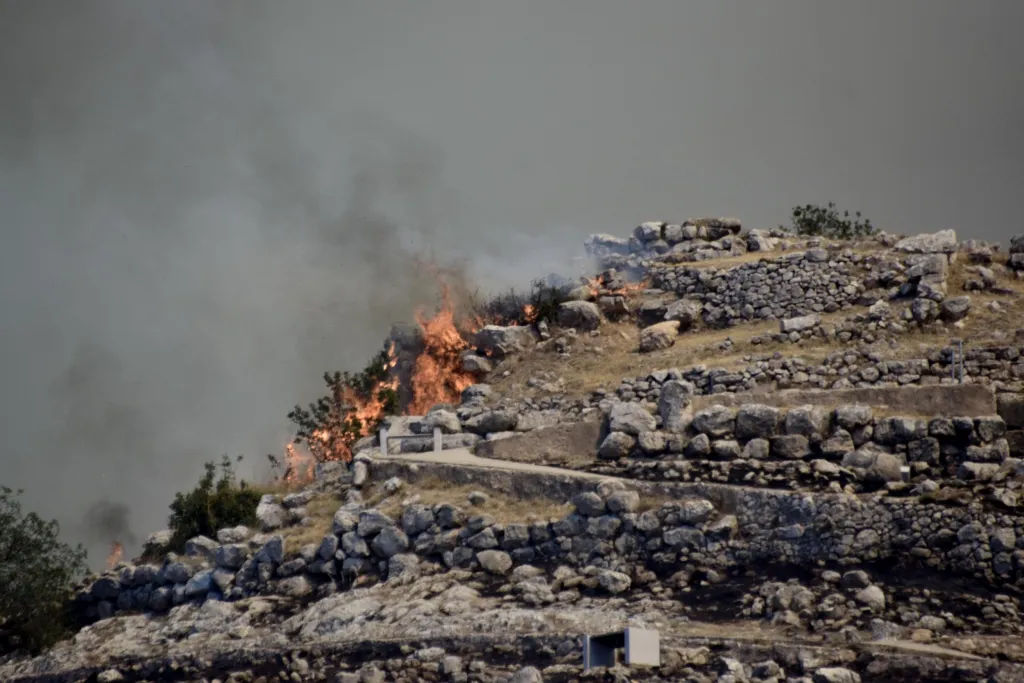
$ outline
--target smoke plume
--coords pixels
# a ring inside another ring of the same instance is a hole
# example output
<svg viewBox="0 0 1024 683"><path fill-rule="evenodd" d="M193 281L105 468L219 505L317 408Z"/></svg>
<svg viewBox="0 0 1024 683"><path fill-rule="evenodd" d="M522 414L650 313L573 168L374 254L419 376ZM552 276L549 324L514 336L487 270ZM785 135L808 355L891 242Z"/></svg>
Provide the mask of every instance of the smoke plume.
<svg viewBox="0 0 1024 683"><path fill-rule="evenodd" d="M241 453L258 462L290 439L287 410L320 396L324 370L358 370L377 351L393 322L408 322L415 307L433 301L433 284L415 265L425 259L461 269L482 290L519 286L566 265L590 232L623 233L642 220L681 220L698 215L734 215L759 228L783 223L792 205L833 200L895 233L955 227L962 237L1004 240L1018 229L1016 195L1024 180L1021 94L1012 86L1024 66L1018 35L1024 5L1010 1L915 0L849 3L791 0L770 3L578 0L481 3L477 0L282 3L269 0L0 0L0 364L0 425L5 436L0 483L26 488L26 504L88 543L94 565L106 555L113 534L135 530L135 545L165 524L173 493L196 485L204 461Z"/></svg>

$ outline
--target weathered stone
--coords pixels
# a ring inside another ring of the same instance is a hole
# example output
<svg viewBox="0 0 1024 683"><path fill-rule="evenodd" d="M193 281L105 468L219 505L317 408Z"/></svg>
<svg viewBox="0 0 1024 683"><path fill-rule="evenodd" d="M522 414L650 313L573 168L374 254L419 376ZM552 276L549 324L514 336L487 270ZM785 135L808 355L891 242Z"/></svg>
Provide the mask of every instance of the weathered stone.
<svg viewBox="0 0 1024 683"><path fill-rule="evenodd" d="M741 406L737 412L735 430L736 437L742 440L760 438L765 439L776 435L779 424L779 409L770 406L753 403L748 403Z"/></svg>
<svg viewBox="0 0 1024 683"><path fill-rule="evenodd" d="M583 331L599 329L602 320L600 310L596 304L586 301L568 301L560 304L558 314L558 324L564 328L572 328Z"/></svg>
<svg viewBox="0 0 1024 683"><path fill-rule="evenodd" d="M629 402L621 402L613 405L609 415L609 430L613 432L622 432L635 436L644 431L653 431L657 425L655 417L648 412L640 404Z"/></svg>
<svg viewBox="0 0 1024 683"><path fill-rule="evenodd" d="M635 445L637 441L635 437L624 432L619 432L613 431L608 434L602 442L598 451L598 457L611 460L622 458L627 456Z"/></svg>
<svg viewBox="0 0 1024 683"><path fill-rule="evenodd" d="M511 410L498 409L485 411L471 418L465 422L464 426L467 431L483 436L490 433L509 432L515 430L518 419L518 414Z"/></svg>
<svg viewBox="0 0 1024 683"><path fill-rule="evenodd" d="M725 406L715 405L696 412L691 425L694 430L711 438L721 438L733 433L735 428L736 410Z"/></svg>
<svg viewBox="0 0 1024 683"><path fill-rule="evenodd" d="M818 314L810 314L786 319L780 320L780 333L787 334L793 332L800 332L811 329L820 325L821 319Z"/></svg>
<svg viewBox="0 0 1024 683"><path fill-rule="evenodd" d="M669 320L648 326L640 331L639 346L639 351L643 353L666 349L674 345L675 341L678 336L680 328L680 322L677 320Z"/></svg>
<svg viewBox="0 0 1024 683"><path fill-rule="evenodd" d="M771 448L771 454L775 457L788 460L792 460L803 459L810 455L810 446L808 438L801 434L791 434L774 437L770 440Z"/></svg>
<svg viewBox="0 0 1024 683"><path fill-rule="evenodd" d="M971 300L969 296L961 296L945 299L940 306L940 317L947 322L956 322L966 317L970 311L971 305Z"/></svg>
<svg viewBox="0 0 1024 683"><path fill-rule="evenodd" d="M485 550L477 553L476 558L482 568L493 574L506 574L512 567L513 563L509 554L499 550Z"/></svg>
<svg viewBox="0 0 1024 683"><path fill-rule="evenodd" d="M668 380L662 384L658 405L658 411L661 416L664 430L673 433L683 433L689 425L692 418L685 412L688 407L693 396L696 392L696 388L692 383L679 380Z"/></svg>
<svg viewBox="0 0 1024 683"><path fill-rule="evenodd" d="M955 230L948 229L932 233L927 233L905 238L899 241L895 246L895 250L907 253L952 253L956 251L957 241Z"/></svg>

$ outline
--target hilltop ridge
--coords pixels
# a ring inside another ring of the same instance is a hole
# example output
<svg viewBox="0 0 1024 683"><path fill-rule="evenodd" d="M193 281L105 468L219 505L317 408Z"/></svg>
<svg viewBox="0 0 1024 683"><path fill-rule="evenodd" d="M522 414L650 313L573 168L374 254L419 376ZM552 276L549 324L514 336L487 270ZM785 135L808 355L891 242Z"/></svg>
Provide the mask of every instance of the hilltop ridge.
<svg viewBox="0 0 1024 683"><path fill-rule="evenodd" d="M699 218L677 223L643 222L627 237L592 235L583 246L596 267L578 279L552 278L493 306L490 318L461 320L447 297L438 313L392 331L366 391L344 394L360 423L329 415L307 429L319 457L311 477L260 499L256 528L226 528L171 551L169 531L153 534L142 557L118 565L78 586L74 607L85 627L43 655L0 658L0 679L14 681L455 681L476 683L598 680L840 683L895 681L1024 680L1021 609L1024 564L1024 235L1003 246L959 239L953 230L903 237L866 230L847 239L744 228L736 218ZM583 673L582 638L630 627L658 630L660 666L603 668Z"/></svg>

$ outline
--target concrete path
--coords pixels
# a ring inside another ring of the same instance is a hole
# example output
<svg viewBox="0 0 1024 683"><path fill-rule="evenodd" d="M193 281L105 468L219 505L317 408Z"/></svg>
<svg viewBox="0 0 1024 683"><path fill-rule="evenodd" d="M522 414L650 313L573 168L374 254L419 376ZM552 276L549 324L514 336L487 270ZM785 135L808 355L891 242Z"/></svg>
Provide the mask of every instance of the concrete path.
<svg viewBox="0 0 1024 683"><path fill-rule="evenodd" d="M594 480L615 479L616 477L587 472L533 464L478 457L466 448L445 449L440 452L412 453L385 456L375 455L373 460L398 460L408 462L418 462L495 469L510 471L523 471L560 476L569 476Z"/></svg>

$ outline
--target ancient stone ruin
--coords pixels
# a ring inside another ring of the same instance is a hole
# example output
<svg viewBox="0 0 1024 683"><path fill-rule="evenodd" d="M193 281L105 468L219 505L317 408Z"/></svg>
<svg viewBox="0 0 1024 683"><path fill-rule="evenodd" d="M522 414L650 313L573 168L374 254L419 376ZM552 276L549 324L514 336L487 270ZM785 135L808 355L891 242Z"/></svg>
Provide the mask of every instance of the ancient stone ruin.
<svg viewBox="0 0 1024 683"><path fill-rule="evenodd" d="M469 683L601 680L825 683L1024 680L1024 395L1024 236L1008 246L959 241L952 231L905 237L883 234L853 242L801 237L779 230L746 230L736 219L704 218L675 223L646 222L625 237L594 235L584 244L595 271L566 287L553 317L523 325L485 324L458 345L459 399L392 418L354 444L352 463L323 462L303 488L263 495L254 528L227 528L168 553L166 531L154 534L142 556L91 578L78 589L73 606L85 626L72 638L39 657L13 656L0 662L3 681L455 681ZM423 340L402 327L392 333L398 377L410 376ZM415 405L414 391L400 382L404 405Z"/></svg>

